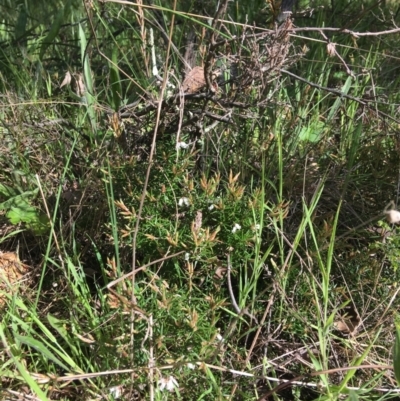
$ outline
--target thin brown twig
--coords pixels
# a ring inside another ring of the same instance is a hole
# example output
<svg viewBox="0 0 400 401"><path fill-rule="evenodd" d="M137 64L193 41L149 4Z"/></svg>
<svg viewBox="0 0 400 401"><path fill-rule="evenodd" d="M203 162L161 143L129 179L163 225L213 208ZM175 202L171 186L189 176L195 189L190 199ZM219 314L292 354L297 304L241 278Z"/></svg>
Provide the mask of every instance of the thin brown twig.
<svg viewBox="0 0 400 401"><path fill-rule="evenodd" d="M186 251L180 251L180 252L170 255L164 257L148 263L126 274L111 282L107 285L108 290L109 289L117 284L122 281L141 271L145 270L145 269L154 264L160 263L171 258L178 256L185 252Z"/></svg>
<svg viewBox="0 0 400 401"><path fill-rule="evenodd" d="M247 353L247 354L244 365L247 366L249 362L252 355L254 349L258 341L260 334L268 315L269 315L273 302L275 298L275 294L277 290L277 285L275 281L273 284L273 288L272 293L269 298L268 303L265 309L259 325L256 332L250 347ZM233 390L231 394L233 396L234 392ZM237 385L234 389L235 391L236 389Z"/></svg>
<svg viewBox="0 0 400 401"><path fill-rule="evenodd" d="M280 381L282 385L279 385L269 392L264 394L258 401L265 400L265 397L270 395L274 392L278 391L284 387L295 384L306 385L309 383L299 381L312 377L344 371L364 369L371 369L394 370L393 366L389 365L368 364L364 365L342 367L312 372L311 374L302 375L290 380L274 378L270 378L264 375L255 375L252 373L239 371L220 366L212 365L203 361L193 361L193 363L199 366L205 366L220 371L227 372L257 379L261 379L275 381ZM34 380L43 384L52 382L67 382L75 380L87 380L93 378L111 375L119 375L123 374L149 370L149 366L142 366L132 369L120 369L97 372L72 374L67 374L64 376L51 376L40 375L40 377L32 377ZM176 363L157 367L158 370L169 370L181 366L183 363ZM391 391L395 390L381 388L377 391ZM186 360L183 364L188 364Z"/></svg>
<svg viewBox="0 0 400 401"><path fill-rule="evenodd" d="M328 27L324 27L320 28L316 27L303 27L299 28L293 28L291 32L310 32L321 31L336 32L340 33L347 34L357 37L370 36L379 36L384 35L395 34L400 32L400 28L396 28L383 31L373 32L358 32L348 29ZM261 32L273 33L274 30L258 27L254 27L254 25L245 23L240 23L230 20L226 20L219 18L219 22L223 24L232 25L239 27L255 29ZM137 3L125 0L105 0L109 3L115 3L123 5L132 6L137 6ZM192 13L188 13L180 12L180 14L189 17L195 18L206 21L210 18L205 15L201 15ZM160 7L156 5L142 5L143 8L154 9L160 9Z"/></svg>
<svg viewBox="0 0 400 401"><path fill-rule="evenodd" d="M206 83L207 91L214 92L213 87L212 70L215 59L215 55L217 39L219 35L219 30L222 23L221 18L226 12L229 0L223 0L220 4L217 10L212 23L212 31L210 39L210 45L208 49L208 53L205 62L204 71L204 75Z"/></svg>
<svg viewBox="0 0 400 401"><path fill-rule="evenodd" d="M375 111L375 109L370 107L370 102L364 100L360 98L352 96L340 91L340 90L322 86L297 75L285 69L281 69L280 71L285 74L305 83L306 83L312 87L328 92L332 93L340 97L352 100ZM400 125L400 121L387 114L379 110L378 109L378 114L389 119L394 122Z"/></svg>
<svg viewBox="0 0 400 401"><path fill-rule="evenodd" d="M296 382L303 381L316 376L324 375L332 373L363 369L381 369L386 370L388 369L393 370L393 366L389 365L361 365L357 366L342 367L324 370L317 371L307 374L300 375L292 379L285 381L266 393L265 393L256 401L265 401L272 395L290 386Z"/></svg>
<svg viewBox="0 0 400 401"><path fill-rule="evenodd" d="M376 32L356 32L348 29L328 27L321 27L323 28L315 27L307 27L303 28L293 28L292 31L295 32L319 32L323 31L328 32L335 32L344 34L348 34L355 37L376 36L395 34L400 32L400 28L397 28L389 30Z"/></svg>
<svg viewBox="0 0 400 401"><path fill-rule="evenodd" d="M336 56L337 56L342 63L348 75L349 75L353 78L355 78L355 76L353 72L350 69L345 61L336 49L336 45L331 42L330 42L329 38L325 35L323 31L320 31L321 36L323 37L326 42L327 45L332 44L330 45L334 45L331 48Z"/></svg>
<svg viewBox="0 0 400 401"><path fill-rule="evenodd" d="M160 92L158 103L155 125L151 147L148 166L146 173L144 184L139 206L132 242L132 271L135 271L136 263L136 252L137 240L144 203L146 196L152 164L156 146L156 140L160 122L160 119L164 96L164 94L168 80L168 69L165 67L162 85ZM135 312L132 307L131 316L131 351L132 365L134 362L134 349L133 345L134 337L134 332ZM174 24L175 14L172 13L171 27L168 45L166 53L165 66L168 66L168 62L171 48L173 28ZM136 300L134 288L135 288L135 274L132 274L132 295L131 299L134 304L136 304ZM174 0L173 9L175 12L177 0ZM132 372L132 386L134 382L134 375Z"/></svg>

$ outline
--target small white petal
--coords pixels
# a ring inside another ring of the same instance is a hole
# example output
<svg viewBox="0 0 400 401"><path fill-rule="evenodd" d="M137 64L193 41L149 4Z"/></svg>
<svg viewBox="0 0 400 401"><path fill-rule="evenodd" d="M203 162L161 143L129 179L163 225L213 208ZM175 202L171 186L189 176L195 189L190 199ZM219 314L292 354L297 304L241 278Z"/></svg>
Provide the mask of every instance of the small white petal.
<svg viewBox="0 0 400 401"><path fill-rule="evenodd" d="M214 209L216 207L214 206L216 205L212 204L208 207L208 211L209 209L210 211Z"/></svg>
<svg viewBox="0 0 400 401"><path fill-rule="evenodd" d="M178 206L182 207L183 206L189 206L190 204L189 199L187 197L184 197L180 198L178 202Z"/></svg>
<svg viewBox="0 0 400 401"><path fill-rule="evenodd" d="M66 85L70 85L72 79L71 75L69 71L67 71L65 75L64 79L60 86L60 88L61 88Z"/></svg>
<svg viewBox="0 0 400 401"><path fill-rule="evenodd" d="M399 223L400 221L400 212L396 210L391 210L384 212L386 213L386 217L389 223L393 224L395 223Z"/></svg>
<svg viewBox="0 0 400 401"><path fill-rule="evenodd" d="M111 394L116 399L121 397L122 393L122 386L116 386L109 388L110 395Z"/></svg>
<svg viewBox="0 0 400 401"><path fill-rule="evenodd" d="M193 368L194 370L196 366L195 365L191 363L187 363L187 366L188 368L193 370Z"/></svg>
<svg viewBox="0 0 400 401"><path fill-rule="evenodd" d="M176 147L178 149L187 149L189 146L190 145L184 142L177 142Z"/></svg>
<svg viewBox="0 0 400 401"><path fill-rule="evenodd" d="M169 391L173 391L174 389L175 388L179 386L176 380L173 376L169 376L168 378L164 377L163 377L158 380L158 384L160 391L163 391L165 389Z"/></svg>
<svg viewBox="0 0 400 401"><path fill-rule="evenodd" d="M178 387L178 384L176 380L173 376L170 376L167 383L166 388L169 391L173 391L175 387Z"/></svg>
<svg viewBox="0 0 400 401"><path fill-rule="evenodd" d="M241 226L238 224L236 222L232 230L232 233L235 233L241 229Z"/></svg>
<svg viewBox="0 0 400 401"><path fill-rule="evenodd" d="M166 387L167 383L167 379L163 378L162 378L158 380L158 383L157 381L160 391L163 391Z"/></svg>

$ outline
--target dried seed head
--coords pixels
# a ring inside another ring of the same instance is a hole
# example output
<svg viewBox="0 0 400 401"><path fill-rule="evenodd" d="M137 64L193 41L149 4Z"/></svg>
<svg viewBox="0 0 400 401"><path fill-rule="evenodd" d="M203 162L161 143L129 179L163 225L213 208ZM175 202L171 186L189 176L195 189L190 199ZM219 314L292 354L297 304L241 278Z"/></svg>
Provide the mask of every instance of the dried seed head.
<svg viewBox="0 0 400 401"><path fill-rule="evenodd" d="M388 210L383 212L386 214L386 218L389 223L392 224L399 223L400 221L400 212L396 210Z"/></svg>
<svg viewBox="0 0 400 401"><path fill-rule="evenodd" d="M68 85L66 86L70 85L72 77L71 76L70 72L68 70L65 75L64 79L60 86L61 89L62 87Z"/></svg>
<svg viewBox="0 0 400 401"><path fill-rule="evenodd" d="M184 80L182 85L182 89L185 94L192 94L196 93L205 87L206 83L204 75L204 71L203 67L197 66L196 66L187 74Z"/></svg>
<svg viewBox="0 0 400 401"><path fill-rule="evenodd" d="M82 97L85 95L86 91L85 83L84 82L82 73L78 73L75 77L75 92L77 96Z"/></svg>
<svg viewBox="0 0 400 401"><path fill-rule="evenodd" d="M331 42L330 41L327 45L327 52L330 57L334 57L336 53L336 44Z"/></svg>
<svg viewBox="0 0 400 401"><path fill-rule="evenodd" d="M206 82L204 72L204 67L196 66L187 74L182 84L182 89L185 94L193 94L198 92L206 87ZM219 68L212 71L211 77L212 81L212 87L209 89L213 92L216 92L218 88L217 82L215 80L222 74L222 70Z"/></svg>

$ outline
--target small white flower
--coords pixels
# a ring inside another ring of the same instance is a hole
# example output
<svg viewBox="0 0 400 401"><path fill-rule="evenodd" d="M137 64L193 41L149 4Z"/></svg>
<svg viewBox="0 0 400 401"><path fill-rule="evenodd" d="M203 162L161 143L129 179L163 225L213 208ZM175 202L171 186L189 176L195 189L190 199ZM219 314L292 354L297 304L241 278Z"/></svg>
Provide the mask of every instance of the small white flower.
<svg viewBox="0 0 400 401"><path fill-rule="evenodd" d="M236 233L238 231L242 228L239 224L235 223L235 224L232 230L232 233Z"/></svg>
<svg viewBox="0 0 400 401"><path fill-rule="evenodd" d="M332 57L336 55L336 43L333 43L331 42L327 44L327 52L329 57Z"/></svg>
<svg viewBox="0 0 400 401"><path fill-rule="evenodd" d="M189 199L186 197L181 197L178 202L178 204L180 207L185 206L189 206L190 204Z"/></svg>
<svg viewBox="0 0 400 401"><path fill-rule="evenodd" d="M172 90L167 90L166 93L166 97L167 99L171 97L173 95L174 91Z"/></svg>
<svg viewBox="0 0 400 401"><path fill-rule="evenodd" d="M187 149L189 146L190 145L184 142L177 142L176 147L176 149Z"/></svg>
<svg viewBox="0 0 400 401"><path fill-rule="evenodd" d="M121 397L122 393L122 386L116 386L109 388L110 395L111 394L116 399Z"/></svg>
<svg viewBox="0 0 400 401"><path fill-rule="evenodd" d="M190 255L188 252L186 253L185 253L184 257L185 261L189 261Z"/></svg>
<svg viewBox="0 0 400 401"><path fill-rule="evenodd" d="M208 211L209 209L210 211L214 209L216 207L214 206L216 205L212 204L208 207Z"/></svg>
<svg viewBox="0 0 400 401"><path fill-rule="evenodd" d="M166 86L172 90L175 89L175 86L172 82L168 81L167 82Z"/></svg>
<svg viewBox="0 0 400 401"><path fill-rule="evenodd" d="M223 342L224 340L225 339L221 336L222 335L218 333L216 336L216 338L219 342Z"/></svg>
<svg viewBox="0 0 400 401"><path fill-rule="evenodd" d="M384 211L384 212L389 223L393 224L398 223L400 222L400 212L396 210L387 210L389 211Z"/></svg>
<svg viewBox="0 0 400 401"><path fill-rule="evenodd" d="M165 389L170 392L174 390L174 388L178 387L178 384L176 380L173 376L169 376L168 378L164 377L158 380L158 384L161 392L162 391Z"/></svg>
<svg viewBox="0 0 400 401"><path fill-rule="evenodd" d="M187 367L192 370L195 369L196 366L195 365L191 363L187 363Z"/></svg>

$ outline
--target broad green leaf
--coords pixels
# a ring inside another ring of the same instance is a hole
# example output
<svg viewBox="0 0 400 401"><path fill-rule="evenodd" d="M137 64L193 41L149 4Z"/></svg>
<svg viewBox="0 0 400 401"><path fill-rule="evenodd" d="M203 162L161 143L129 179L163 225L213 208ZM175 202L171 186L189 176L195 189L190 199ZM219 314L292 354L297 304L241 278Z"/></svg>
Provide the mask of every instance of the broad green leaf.
<svg viewBox="0 0 400 401"><path fill-rule="evenodd" d="M329 316L326 321L325 325L324 330L325 333L329 333L330 327L333 325L335 316L336 316L337 310L334 310Z"/></svg>
<svg viewBox="0 0 400 401"><path fill-rule="evenodd" d="M346 400L349 401L358 401L359 399L358 395L357 394L354 390L350 390L348 399Z"/></svg>
<svg viewBox="0 0 400 401"><path fill-rule="evenodd" d="M74 351L77 354L77 350L73 343L73 342L68 332L65 328L64 325L65 325L64 321L58 319L50 314L49 315L48 313L47 318L50 324L60 335L68 344Z"/></svg>
<svg viewBox="0 0 400 401"><path fill-rule="evenodd" d="M19 371L25 382L30 388L38 397L42 401L48 401L46 394L42 391L36 381L31 377L29 373L24 366L18 359L14 354L13 347L8 347L11 351L11 356L16 366ZM4 328L2 324L0 324L0 337L2 341L2 344L7 345L8 343L7 339L4 332Z"/></svg>
<svg viewBox="0 0 400 401"><path fill-rule="evenodd" d="M35 349L36 350L46 358L52 361L67 371L71 370L55 356L43 343L31 337L21 336L22 335L15 334L16 339L22 343L26 345Z"/></svg>
<svg viewBox="0 0 400 401"><path fill-rule="evenodd" d="M303 126L299 134L299 138L301 141L305 141L315 143L319 141L322 137L324 128L325 127L325 123L321 121L313 121L307 126Z"/></svg>
<svg viewBox="0 0 400 401"><path fill-rule="evenodd" d="M48 215L42 214L44 213L39 213L36 217L36 218L27 223L27 226L34 234L39 235L44 235L49 232L50 228L51 228L49 220L47 216Z"/></svg>
<svg viewBox="0 0 400 401"><path fill-rule="evenodd" d="M49 46L53 44L54 40L58 34L62 25L65 21L65 17L69 10L71 0L68 0L65 4L58 12L55 18L50 30L42 42L39 59L42 60L45 52Z"/></svg>
<svg viewBox="0 0 400 401"><path fill-rule="evenodd" d="M96 112L94 106L95 102L93 81L89 58L87 52L87 41L84 30L81 24L79 24L79 33L81 53L81 58L83 66L84 83L86 90L83 100L87 107L88 116L94 132L95 134L97 131L97 127Z"/></svg>
<svg viewBox="0 0 400 401"><path fill-rule="evenodd" d="M110 80L112 96L112 105L113 109L117 112L120 106L122 94L122 89L120 76L118 68L118 57L117 59L118 49L115 45L112 52L112 61L109 65L110 69Z"/></svg>
<svg viewBox="0 0 400 401"><path fill-rule="evenodd" d="M343 98L341 97L337 97L331 109L327 118L327 122L333 119L335 116L339 108L343 103ZM349 76L346 81L342 88L340 90L343 94L347 94L349 91L351 87L353 80L351 76Z"/></svg>
<svg viewBox="0 0 400 401"><path fill-rule="evenodd" d="M10 198L16 196L17 194L17 192L12 188L7 186L0 183L0 195L4 195L6 198Z"/></svg>
<svg viewBox="0 0 400 401"><path fill-rule="evenodd" d="M26 206L28 207L21 207L15 208L17 207L12 207L7 213L6 215L12 224L17 224L21 222L30 223L35 220L38 219L38 214L35 208L28 205Z"/></svg>
<svg viewBox="0 0 400 401"><path fill-rule="evenodd" d="M21 194L9 197L6 201L0 203L0 210L8 209L12 207L26 207L26 205L29 205L29 201L34 198L35 198L38 192L38 189L31 191L27 191Z"/></svg>
<svg viewBox="0 0 400 401"><path fill-rule="evenodd" d="M21 40L22 37L25 36L26 32L26 28L28 19L28 16L25 5L22 2L18 16L17 21L15 25L14 36L16 40Z"/></svg>

